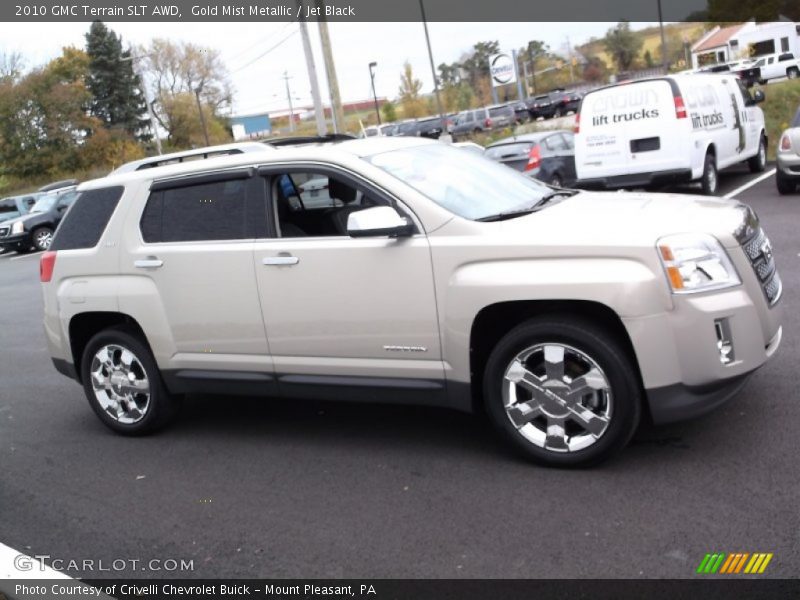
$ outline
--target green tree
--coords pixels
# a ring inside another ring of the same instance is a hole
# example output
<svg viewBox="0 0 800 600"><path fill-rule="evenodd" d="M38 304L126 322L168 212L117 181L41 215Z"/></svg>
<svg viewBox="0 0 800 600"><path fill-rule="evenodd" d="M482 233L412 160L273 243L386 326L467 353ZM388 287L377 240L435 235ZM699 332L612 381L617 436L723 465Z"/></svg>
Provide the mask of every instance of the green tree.
<svg viewBox="0 0 800 600"><path fill-rule="evenodd" d="M396 107L392 101L388 100L381 106L381 111L383 115L383 119L387 122L391 123L397 120L397 116Z"/></svg>
<svg viewBox="0 0 800 600"><path fill-rule="evenodd" d="M422 82L414 76L413 70L410 63L406 60L401 77L400 86L398 92L399 98L399 102L402 107L404 117L411 118L423 116L426 112L426 106L424 100L420 94L422 87Z"/></svg>
<svg viewBox="0 0 800 600"><path fill-rule="evenodd" d="M17 82L7 81L0 84L0 163L6 173L19 177L37 176L75 171L83 166L81 148L85 140L85 132L101 126L98 121L87 114L85 108L91 97L84 82L88 73L88 59L84 51L74 48L64 48L61 55L43 67L31 71Z"/></svg>
<svg viewBox="0 0 800 600"><path fill-rule="evenodd" d="M475 43L470 53L461 64L468 74L469 79L474 88L477 88L481 79L489 80L489 57L500 52L499 41L488 41Z"/></svg>
<svg viewBox="0 0 800 600"><path fill-rule="evenodd" d="M132 57L130 51L123 50L121 38L99 21L94 21L86 35L86 52L89 58L88 73L86 85L91 97L89 104L89 111L105 128L120 130L141 140L146 140L150 138L145 117L146 105L142 95L139 77L134 72Z"/></svg>
<svg viewBox="0 0 800 600"><path fill-rule="evenodd" d="M643 44L641 37L631 30L629 22L623 21L613 28L609 29L603 41L606 52L611 56L619 71L623 72L630 70L639 53Z"/></svg>

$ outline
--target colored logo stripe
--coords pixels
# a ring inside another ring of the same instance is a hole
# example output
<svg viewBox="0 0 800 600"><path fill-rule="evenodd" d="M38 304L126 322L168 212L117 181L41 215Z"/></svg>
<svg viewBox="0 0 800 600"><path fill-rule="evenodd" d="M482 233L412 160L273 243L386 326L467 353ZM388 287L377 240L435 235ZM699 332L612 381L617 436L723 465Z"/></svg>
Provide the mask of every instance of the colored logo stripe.
<svg viewBox="0 0 800 600"><path fill-rule="evenodd" d="M773 553L732 553L728 554L724 553L708 553L704 557L697 569L697 574L737 574L741 573L750 574L760 574L765 572L767 566L773 557Z"/></svg>

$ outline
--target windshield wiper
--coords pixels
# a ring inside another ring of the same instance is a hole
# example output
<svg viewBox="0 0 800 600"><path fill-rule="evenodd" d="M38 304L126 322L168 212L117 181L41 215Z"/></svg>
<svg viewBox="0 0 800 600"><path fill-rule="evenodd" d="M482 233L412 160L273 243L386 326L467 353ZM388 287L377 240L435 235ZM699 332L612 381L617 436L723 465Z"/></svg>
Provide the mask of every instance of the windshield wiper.
<svg viewBox="0 0 800 600"><path fill-rule="evenodd" d="M481 222L488 222L501 221L526 215L537 211L554 198L562 196L573 196L579 192L576 190L565 190L557 189L543 196L533 204L527 207L499 213L476 219Z"/></svg>

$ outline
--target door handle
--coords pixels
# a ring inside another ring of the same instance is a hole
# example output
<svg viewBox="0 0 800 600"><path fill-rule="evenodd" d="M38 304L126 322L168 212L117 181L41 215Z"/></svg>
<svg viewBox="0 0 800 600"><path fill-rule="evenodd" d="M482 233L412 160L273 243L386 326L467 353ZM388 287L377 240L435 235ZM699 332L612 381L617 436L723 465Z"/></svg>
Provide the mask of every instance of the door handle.
<svg viewBox="0 0 800 600"><path fill-rule="evenodd" d="M280 255L276 256L266 257L262 259L262 264L266 265L275 266L289 266L294 265L299 263L299 258L294 256L288 255Z"/></svg>
<svg viewBox="0 0 800 600"><path fill-rule="evenodd" d="M134 266L138 268L151 269L155 268L159 268L163 265L163 261L155 257L149 257L145 259L139 259L134 262Z"/></svg>

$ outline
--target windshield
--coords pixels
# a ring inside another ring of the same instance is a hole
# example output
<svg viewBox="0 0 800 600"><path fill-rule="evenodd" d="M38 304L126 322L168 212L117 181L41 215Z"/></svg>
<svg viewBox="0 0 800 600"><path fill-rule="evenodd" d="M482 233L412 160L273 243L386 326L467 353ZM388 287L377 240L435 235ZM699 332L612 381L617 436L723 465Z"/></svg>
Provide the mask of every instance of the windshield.
<svg viewBox="0 0 800 600"><path fill-rule="evenodd" d="M439 143L384 152L366 158L369 162L411 186L444 208L464 218L476 220L499 214L529 208L551 192L545 185L527 177L504 165L494 162L476 154L467 152Z"/></svg>
<svg viewBox="0 0 800 600"><path fill-rule="evenodd" d="M38 199L31 209L31 212L46 212L50 210L54 207L56 203L59 198L56 194L48 194Z"/></svg>

